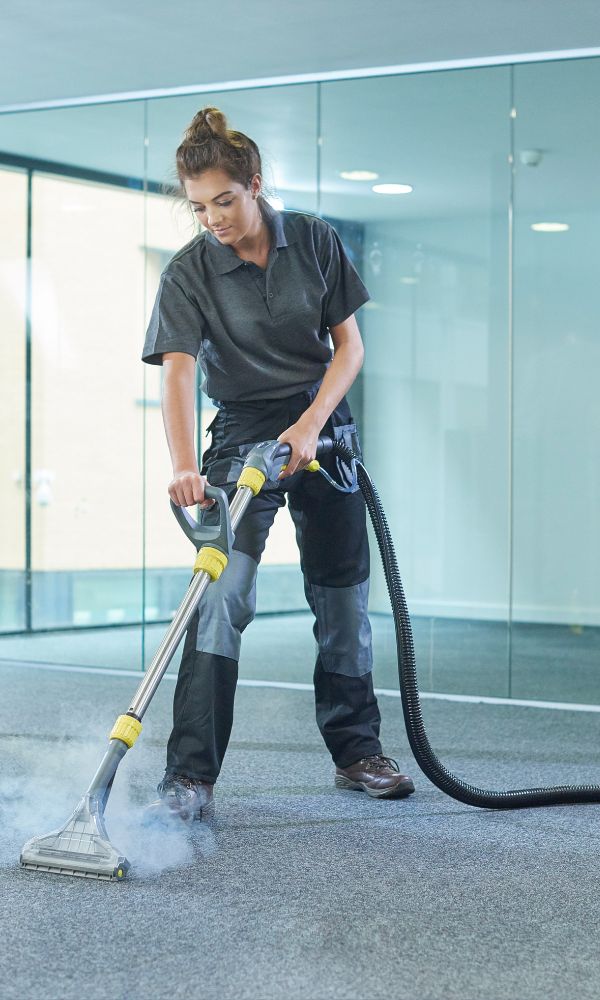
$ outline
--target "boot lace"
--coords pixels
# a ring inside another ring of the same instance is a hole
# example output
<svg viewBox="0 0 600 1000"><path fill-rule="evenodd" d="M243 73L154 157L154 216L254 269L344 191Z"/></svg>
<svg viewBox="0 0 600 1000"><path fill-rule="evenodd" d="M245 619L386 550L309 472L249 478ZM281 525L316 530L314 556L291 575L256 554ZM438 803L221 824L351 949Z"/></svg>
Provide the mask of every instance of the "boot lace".
<svg viewBox="0 0 600 1000"><path fill-rule="evenodd" d="M365 765L365 770L374 772L388 769L392 769L399 773L400 769L398 764L393 758L385 756L382 754L376 754L361 759L360 763Z"/></svg>

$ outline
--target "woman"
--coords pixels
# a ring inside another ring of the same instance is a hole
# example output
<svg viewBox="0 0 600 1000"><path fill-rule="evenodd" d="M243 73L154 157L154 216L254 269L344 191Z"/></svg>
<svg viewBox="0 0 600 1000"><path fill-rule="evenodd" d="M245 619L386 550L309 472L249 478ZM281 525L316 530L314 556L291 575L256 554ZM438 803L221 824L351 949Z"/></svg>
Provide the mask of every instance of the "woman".
<svg viewBox="0 0 600 1000"><path fill-rule="evenodd" d="M286 494L299 545L306 597L315 617L314 633L319 646L314 675L317 723L336 766L335 786L363 790L373 797L402 797L414 791L413 783L382 750L379 740L380 717L372 683L371 631L367 615L369 560L364 500L359 492L341 493L319 476L301 472L314 457L320 432L358 444L345 395L362 366L363 348L354 313L369 297L333 228L319 218L295 212L275 212L262 196L261 159L256 143L242 133L228 129L223 113L207 107L195 115L176 154L177 172L190 206L204 230L173 257L163 274L146 337L143 361L164 365L163 416L173 467L169 496L179 505L201 504L204 524L214 518L204 497L205 482L222 487L230 497L251 444L272 438L289 443L292 452L286 469L254 498L238 528L227 570L207 591L189 627L174 698L174 726L168 743L166 773L157 790L169 807L185 817L206 818L214 813L213 792L231 732L241 634L255 612L255 576L271 523ZM203 388L218 406L210 444L199 470L194 445L195 364L198 358L205 376Z"/></svg>

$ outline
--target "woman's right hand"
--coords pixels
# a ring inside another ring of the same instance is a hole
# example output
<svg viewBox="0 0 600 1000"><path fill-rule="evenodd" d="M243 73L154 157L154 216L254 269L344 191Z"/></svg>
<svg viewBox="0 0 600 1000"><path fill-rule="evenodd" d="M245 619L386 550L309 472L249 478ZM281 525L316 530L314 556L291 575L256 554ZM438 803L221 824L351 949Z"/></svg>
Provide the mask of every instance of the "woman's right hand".
<svg viewBox="0 0 600 1000"><path fill-rule="evenodd" d="M175 473L168 487L168 493L175 504L184 507L188 507L198 503L203 510L213 506L214 501L203 498L207 479L194 470L182 470Z"/></svg>

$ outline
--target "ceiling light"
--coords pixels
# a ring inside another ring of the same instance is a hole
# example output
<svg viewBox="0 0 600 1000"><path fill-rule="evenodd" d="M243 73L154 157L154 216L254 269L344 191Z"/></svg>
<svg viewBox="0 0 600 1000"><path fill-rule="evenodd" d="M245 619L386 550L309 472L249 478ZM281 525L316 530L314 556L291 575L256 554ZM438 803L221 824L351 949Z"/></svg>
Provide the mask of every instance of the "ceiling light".
<svg viewBox="0 0 600 1000"><path fill-rule="evenodd" d="M373 186L372 189L375 193L386 194L406 194L412 192L413 190L412 186L403 184L389 183L384 184L378 184Z"/></svg>
<svg viewBox="0 0 600 1000"><path fill-rule="evenodd" d="M379 177L378 173L366 170L352 170L350 171L344 171L340 172L340 175L343 179L357 181L366 181L375 180Z"/></svg>
<svg viewBox="0 0 600 1000"><path fill-rule="evenodd" d="M535 223L537 224L532 224L531 229L537 232L563 232L569 230L569 225L562 223Z"/></svg>

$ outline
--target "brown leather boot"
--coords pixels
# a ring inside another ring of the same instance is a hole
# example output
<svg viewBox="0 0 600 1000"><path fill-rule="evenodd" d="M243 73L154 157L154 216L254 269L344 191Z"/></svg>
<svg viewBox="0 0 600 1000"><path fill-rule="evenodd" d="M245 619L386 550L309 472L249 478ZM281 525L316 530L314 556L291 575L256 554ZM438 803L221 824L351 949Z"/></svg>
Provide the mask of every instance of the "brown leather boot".
<svg viewBox="0 0 600 1000"><path fill-rule="evenodd" d="M407 796L414 791L414 784L410 777L402 774L396 761L381 754L376 754L363 758L346 768L336 767L335 784L336 788L365 791L370 797L383 798L398 798Z"/></svg>

